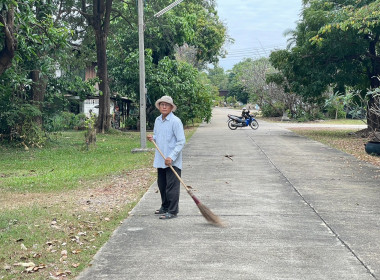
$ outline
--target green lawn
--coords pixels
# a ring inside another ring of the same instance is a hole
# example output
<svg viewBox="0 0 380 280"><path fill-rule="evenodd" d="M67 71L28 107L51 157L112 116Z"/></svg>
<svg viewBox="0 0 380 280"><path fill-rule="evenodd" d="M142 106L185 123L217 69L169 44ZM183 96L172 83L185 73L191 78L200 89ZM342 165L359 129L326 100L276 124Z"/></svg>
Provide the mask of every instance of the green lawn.
<svg viewBox="0 0 380 280"><path fill-rule="evenodd" d="M305 123L317 123L328 124L347 125L362 125L366 124L365 119L363 123L363 120L351 119L330 119L328 120L323 120L304 122ZM281 122L281 118L264 118L266 117L260 119L270 122ZM293 123L294 122L298 123L298 121L294 119L293 119L289 122Z"/></svg>
<svg viewBox="0 0 380 280"><path fill-rule="evenodd" d="M0 166L0 188L9 191L31 191L36 192L55 191L59 191L76 188L79 181L100 178L108 174L114 174L123 171L151 165L152 153L138 153L132 154L131 149L140 147L140 137L139 133L130 133L98 134L97 139L96 148L91 148L87 150L84 144L84 139L83 132L74 132L65 132L42 149L30 149L28 152L23 149L3 148L0 153L1 157Z"/></svg>
<svg viewBox="0 0 380 280"><path fill-rule="evenodd" d="M333 119L329 120L325 120L320 123L330 124L353 125L363 125L367 123L362 121L363 120L345 119L340 119L334 120L336 119Z"/></svg>

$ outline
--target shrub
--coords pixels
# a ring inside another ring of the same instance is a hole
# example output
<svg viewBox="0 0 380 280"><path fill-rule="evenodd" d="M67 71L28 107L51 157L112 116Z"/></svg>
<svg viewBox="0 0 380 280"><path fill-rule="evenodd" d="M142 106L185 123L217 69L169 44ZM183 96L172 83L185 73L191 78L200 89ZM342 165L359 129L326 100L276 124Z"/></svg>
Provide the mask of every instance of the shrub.
<svg viewBox="0 0 380 280"><path fill-rule="evenodd" d="M337 107L328 106L326 107L327 111L327 116L328 118L337 119L345 119L346 117L346 113L342 104L341 106Z"/></svg>
<svg viewBox="0 0 380 280"><path fill-rule="evenodd" d="M261 108L262 113L263 117L278 117L282 116L284 108L284 106L283 104L278 102L272 105L270 104L264 104Z"/></svg>
<svg viewBox="0 0 380 280"><path fill-rule="evenodd" d="M125 128L132 130L138 129L137 128L138 118L136 117L128 117L125 121Z"/></svg>
<svg viewBox="0 0 380 280"><path fill-rule="evenodd" d="M84 114L80 114L76 115L74 113L66 112L61 112L46 120L44 124L45 129L49 132L54 132L67 130L72 129L82 129L85 125L86 116Z"/></svg>

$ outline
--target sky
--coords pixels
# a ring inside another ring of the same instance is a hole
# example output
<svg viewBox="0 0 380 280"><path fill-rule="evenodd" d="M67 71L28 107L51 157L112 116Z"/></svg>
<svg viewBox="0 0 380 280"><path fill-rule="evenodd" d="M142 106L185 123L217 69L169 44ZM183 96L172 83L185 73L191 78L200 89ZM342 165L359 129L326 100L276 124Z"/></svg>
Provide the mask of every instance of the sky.
<svg viewBox="0 0 380 280"><path fill-rule="evenodd" d="M299 20L302 6L302 0L216 0L218 15L227 27L229 36L235 40L234 44L228 44L224 46L228 53L229 53L225 59L220 59L219 65L226 70L230 70L237 63L248 57L253 58L268 57L271 50L286 48L287 42L287 38L282 34L289 29L295 29L297 21Z"/></svg>

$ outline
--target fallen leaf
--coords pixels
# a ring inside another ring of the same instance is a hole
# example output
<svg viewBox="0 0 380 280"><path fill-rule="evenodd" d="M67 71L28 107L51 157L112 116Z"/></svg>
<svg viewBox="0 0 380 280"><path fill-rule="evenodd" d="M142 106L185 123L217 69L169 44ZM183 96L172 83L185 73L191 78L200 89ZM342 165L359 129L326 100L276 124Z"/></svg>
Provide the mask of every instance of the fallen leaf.
<svg viewBox="0 0 380 280"><path fill-rule="evenodd" d="M66 276L64 271L57 271L55 274L55 276Z"/></svg>
<svg viewBox="0 0 380 280"><path fill-rule="evenodd" d="M73 267L76 268L80 266L80 263L76 263L72 264Z"/></svg>
<svg viewBox="0 0 380 280"><path fill-rule="evenodd" d="M36 265L32 262L27 262L29 263L15 263L14 266L31 267L33 267Z"/></svg>
<svg viewBox="0 0 380 280"><path fill-rule="evenodd" d="M68 271L58 271L56 272L56 276L66 276L71 274L71 271L67 270Z"/></svg>
<svg viewBox="0 0 380 280"><path fill-rule="evenodd" d="M27 251L28 250L26 246L22 243L21 245L21 249Z"/></svg>
<svg viewBox="0 0 380 280"><path fill-rule="evenodd" d="M27 272L33 272L34 267L28 267L24 270Z"/></svg>
<svg viewBox="0 0 380 280"><path fill-rule="evenodd" d="M11 270L11 266L7 265L4 265L3 269L4 267L4 270Z"/></svg>
<svg viewBox="0 0 380 280"><path fill-rule="evenodd" d="M39 265L34 267L33 270L34 271L38 271L38 270L46 268L46 265L45 264L41 264Z"/></svg>
<svg viewBox="0 0 380 280"><path fill-rule="evenodd" d="M61 253L62 256L67 256L67 250L62 250Z"/></svg>

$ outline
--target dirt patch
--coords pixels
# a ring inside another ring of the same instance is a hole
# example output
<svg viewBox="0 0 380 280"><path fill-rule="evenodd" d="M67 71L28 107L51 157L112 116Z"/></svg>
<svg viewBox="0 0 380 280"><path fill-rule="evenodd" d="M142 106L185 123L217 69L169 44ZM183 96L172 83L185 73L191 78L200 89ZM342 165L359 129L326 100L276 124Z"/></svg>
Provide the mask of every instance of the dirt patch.
<svg viewBox="0 0 380 280"><path fill-rule="evenodd" d="M16 209L20 207L27 207L36 204L47 207L59 204L68 204L86 211L103 212L109 211L136 200L139 195L148 189L155 179L155 168L145 168L124 173L119 175L109 176L101 180L91 182L81 183L82 186L77 189L59 193L13 193L1 191L0 195L1 197L0 204L0 210L11 209Z"/></svg>
<svg viewBox="0 0 380 280"><path fill-rule="evenodd" d="M86 189L81 189L79 197L77 196L76 202L83 210L99 212L109 211L131 202L135 201L142 192L146 192L149 187L153 182L155 177L154 173L156 169L152 168L146 168L127 173L107 179L103 182L93 182L94 187Z"/></svg>

